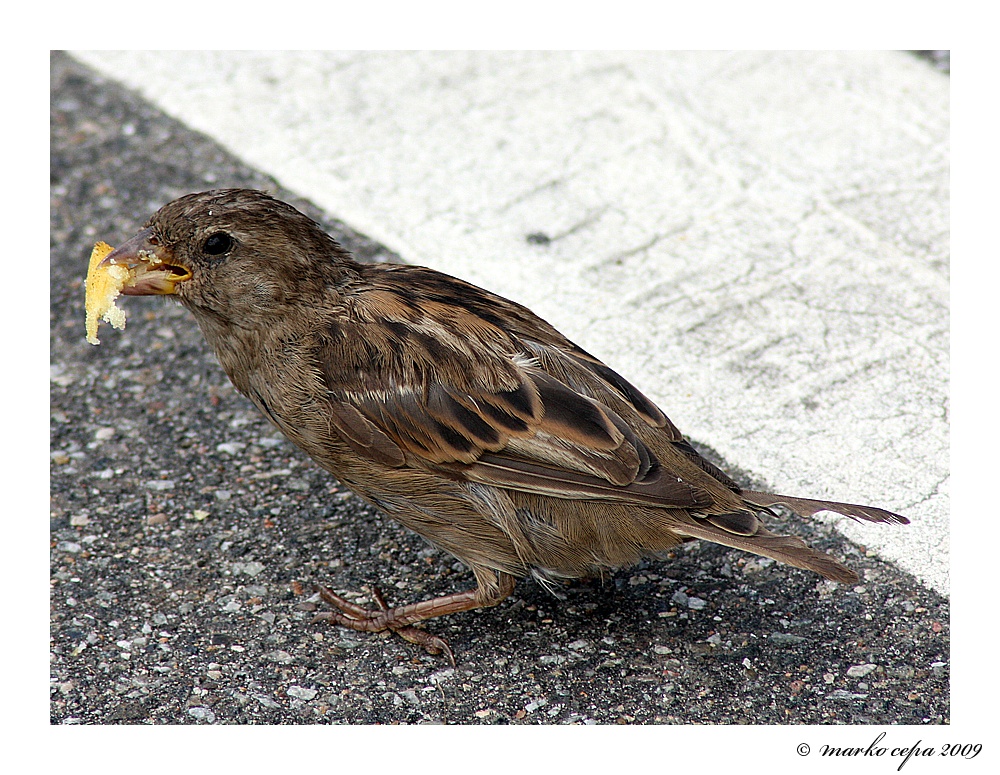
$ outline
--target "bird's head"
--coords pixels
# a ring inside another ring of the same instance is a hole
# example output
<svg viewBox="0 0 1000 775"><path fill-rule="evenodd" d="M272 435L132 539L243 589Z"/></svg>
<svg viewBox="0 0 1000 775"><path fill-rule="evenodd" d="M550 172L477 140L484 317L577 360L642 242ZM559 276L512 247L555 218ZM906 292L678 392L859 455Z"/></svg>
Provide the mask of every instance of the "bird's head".
<svg viewBox="0 0 1000 775"><path fill-rule="evenodd" d="M127 295L175 295L200 318L205 315L239 326L250 326L272 318L292 300L308 303L311 296L320 296L349 262L346 254L316 223L292 207L259 191L242 189L221 189L181 196L156 212L140 232L111 252L101 263L123 265L135 271L133 278L121 291Z"/></svg>

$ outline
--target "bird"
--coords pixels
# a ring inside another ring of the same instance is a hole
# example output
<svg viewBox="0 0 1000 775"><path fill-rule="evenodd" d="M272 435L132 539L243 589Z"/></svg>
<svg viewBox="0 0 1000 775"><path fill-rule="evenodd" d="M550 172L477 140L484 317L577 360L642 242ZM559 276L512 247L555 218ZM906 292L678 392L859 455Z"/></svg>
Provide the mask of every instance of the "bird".
<svg viewBox="0 0 1000 775"><path fill-rule="evenodd" d="M450 644L417 624L432 618L496 605L512 594L517 580L531 576L549 589L565 580L594 576L664 555L681 543L700 539L760 555L848 584L858 581L856 572L797 537L771 532L765 524L779 503L803 517L827 510L864 522L906 524L907 518L880 508L747 490L702 455L654 402L618 373L522 305L447 274L415 265L358 263L320 225L290 205L256 189L218 189L184 195L155 212L137 234L110 252L100 263L129 269L124 295L170 295L190 311L229 379L290 441L362 499L471 569L475 588L394 607L374 588L375 608L364 608L317 584L321 599L330 607L316 618L363 632L390 631L455 664Z"/></svg>

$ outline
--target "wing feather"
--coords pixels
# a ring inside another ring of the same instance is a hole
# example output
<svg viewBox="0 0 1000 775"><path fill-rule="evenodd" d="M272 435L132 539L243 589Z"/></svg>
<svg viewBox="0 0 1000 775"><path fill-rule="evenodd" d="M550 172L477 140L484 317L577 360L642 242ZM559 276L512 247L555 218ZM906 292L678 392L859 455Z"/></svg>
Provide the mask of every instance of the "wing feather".
<svg viewBox="0 0 1000 775"><path fill-rule="evenodd" d="M617 499L677 508L709 507L712 500L701 486L667 471L634 427L658 428L672 434L670 421L632 385L526 310L454 279L423 271L406 272L407 286L394 286L395 273L381 274L381 285L370 294L355 294L352 309L339 316L316 355L334 409L330 424L353 448L380 462L421 466L447 472L450 477L564 498ZM345 341L365 340L368 347L344 347ZM420 282L431 284L418 294Z"/></svg>

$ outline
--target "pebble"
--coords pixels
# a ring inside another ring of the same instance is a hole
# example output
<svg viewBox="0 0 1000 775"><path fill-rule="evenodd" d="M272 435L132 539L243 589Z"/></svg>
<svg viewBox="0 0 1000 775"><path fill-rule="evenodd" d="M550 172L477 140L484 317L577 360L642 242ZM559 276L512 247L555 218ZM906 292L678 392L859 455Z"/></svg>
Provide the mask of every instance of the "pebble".
<svg viewBox="0 0 1000 775"><path fill-rule="evenodd" d="M775 563L774 559L762 557L753 557L745 563L742 570L744 574L751 574L759 572L764 569L769 567Z"/></svg>
<svg viewBox="0 0 1000 775"><path fill-rule="evenodd" d="M246 444L242 442L224 442L226 443L221 443L216 446L216 451L227 453L231 455L236 455L246 447Z"/></svg>
<svg viewBox="0 0 1000 775"><path fill-rule="evenodd" d="M148 489L162 491L174 488L175 482L172 480L149 480L144 483L144 486Z"/></svg>
<svg viewBox="0 0 1000 775"><path fill-rule="evenodd" d="M862 678L868 675L876 669L877 665L869 663L865 664L851 666L847 670L847 676L854 678Z"/></svg>
<svg viewBox="0 0 1000 775"><path fill-rule="evenodd" d="M263 706L269 708L281 708L280 704L268 695L260 693L252 693L251 696L259 703Z"/></svg>
<svg viewBox="0 0 1000 775"><path fill-rule="evenodd" d="M297 686L292 686L287 689L286 693L290 696L305 701L309 701L315 698L318 693L318 690Z"/></svg>
<svg viewBox="0 0 1000 775"><path fill-rule="evenodd" d="M50 380L61 387L67 387L73 384L76 378L73 373L65 371L63 366L56 364L50 365Z"/></svg>
<svg viewBox="0 0 1000 775"><path fill-rule="evenodd" d="M188 714L197 720L209 723L214 723L216 720L216 715L210 708L202 706L195 706L188 709Z"/></svg>
<svg viewBox="0 0 1000 775"><path fill-rule="evenodd" d="M456 671L452 668L448 668L436 672L430 675L427 680L432 684L437 684L454 677Z"/></svg>
<svg viewBox="0 0 1000 775"><path fill-rule="evenodd" d="M842 700L862 699L866 699L869 695L861 693L854 693L841 689L837 689L825 696L827 699Z"/></svg>
<svg viewBox="0 0 1000 775"><path fill-rule="evenodd" d="M265 565L263 563L256 561L245 562L247 563L235 562L231 564L232 573L242 573L254 577L261 573L265 569Z"/></svg>
<svg viewBox="0 0 1000 775"><path fill-rule="evenodd" d="M806 637L798 636L793 634L776 632L772 632L768 639L772 644L780 646L789 646L796 645L805 641Z"/></svg>

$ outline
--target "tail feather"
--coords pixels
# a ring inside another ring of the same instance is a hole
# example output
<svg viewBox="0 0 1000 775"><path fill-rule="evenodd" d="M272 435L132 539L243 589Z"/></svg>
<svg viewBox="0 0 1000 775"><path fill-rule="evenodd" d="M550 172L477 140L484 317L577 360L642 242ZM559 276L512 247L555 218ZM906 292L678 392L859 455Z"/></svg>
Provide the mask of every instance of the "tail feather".
<svg viewBox="0 0 1000 775"><path fill-rule="evenodd" d="M855 583L860 579L856 573L832 557L810 547L800 538L775 534L766 529L761 522L753 535L743 535L729 532L701 519L692 519L690 523L685 523L678 531L695 538L699 538L771 558L780 562L815 572L830 580L842 583Z"/></svg>
<svg viewBox="0 0 1000 775"><path fill-rule="evenodd" d="M909 520L905 517L876 507L810 499L769 493L743 490L739 495L748 503L766 508L778 504L785 505L800 516L806 517L825 510L831 511L861 521L879 522L894 524L908 524Z"/></svg>

